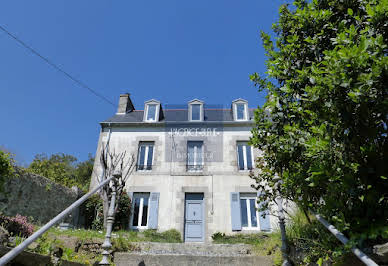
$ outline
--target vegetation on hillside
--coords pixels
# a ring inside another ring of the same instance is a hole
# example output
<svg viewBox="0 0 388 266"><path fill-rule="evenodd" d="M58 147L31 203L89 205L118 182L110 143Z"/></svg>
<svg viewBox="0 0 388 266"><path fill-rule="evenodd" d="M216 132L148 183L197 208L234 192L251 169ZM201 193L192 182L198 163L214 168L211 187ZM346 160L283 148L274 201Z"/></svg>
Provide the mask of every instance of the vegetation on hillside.
<svg viewBox="0 0 388 266"><path fill-rule="evenodd" d="M359 245L382 242L388 239L388 134L388 56L388 0L315 0L311 1L295 0L293 6L282 5L279 12L279 20L273 27L276 37L274 42L266 32L261 34L267 57L267 75L252 74L251 78L258 88L268 92L266 103L255 111L256 125L252 131L251 145L264 151L257 160L257 166L261 171L255 176L257 188L263 191L260 197L260 201L267 202L275 199L278 194L297 203L305 211L312 210L323 215L340 230L353 239L357 240Z"/></svg>
<svg viewBox="0 0 388 266"><path fill-rule="evenodd" d="M49 156L43 153L41 154L37 154L34 159L28 167L27 170L31 172L45 177L55 182L63 185L69 187L76 186L80 188L85 191L88 190L93 169L94 159L90 153L88 159L82 162L77 162L77 158L73 156L62 153L52 154L54 155Z"/></svg>

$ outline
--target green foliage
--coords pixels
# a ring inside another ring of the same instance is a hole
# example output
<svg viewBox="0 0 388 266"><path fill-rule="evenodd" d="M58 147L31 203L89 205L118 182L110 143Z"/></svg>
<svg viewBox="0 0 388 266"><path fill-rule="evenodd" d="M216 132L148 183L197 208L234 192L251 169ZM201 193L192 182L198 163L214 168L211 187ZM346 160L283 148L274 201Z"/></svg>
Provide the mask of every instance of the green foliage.
<svg viewBox="0 0 388 266"><path fill-rule="evenodd" d="M346 1L320 0L308 1L298 0L294 2L295 7L281 5L279 21L273 26L277 37L274 43L266 33L261 34L268 59L266 77L256 73L250 76L260 90L268 90L267 102L255 112L256 125L252 131L251 144L264 152L257 160L259 174L255 176L257 188L264 190L260 197L261 202L269 202L275 199L277 193L297 203L304 210L311 209L323 215L341 231L353 238L360 239L359 245L365 239L382 240L387 230L386 226L388 219L388 183L385 178L388 174L388 134L387 130L388 120L388 47L388 0L352 0Z"/></svg>
<svg viewBox="0 0 388 266"><path fill-rule="evenodd" d="M180 243L182 242L181 237L181 233L174 229L172 229L162 232L157 232L156 230L148 229L143 232L146 241L155 242L161 242L176 243Z"/></svg>
<svg viewBox="0 0 388 266"><path fill-rule="evenodd" d="M297 253L302 255L294 259L297 265L309 265L309 263L316 263L320 260L335 262L341 260L342 256L346 253L345 249L337 239L313 217L310 217L311 224L303 213L304 212L298 211L292 215L286 229L287 234L287 238L292 247Z"/></svg>
<svg viewBox="0 0 388 266"><path fill-rule="evenodd" d="M94 230L103 230L103 219L104 221L103 212L103 205L102 200L98 194L94 194L89 198L86 201L83 205L85 216L85 228L91 229Z"/></svg>
<svg viewBox="0 0 388 266"><path fill-rule="evenodd" d="M242 234L226 235L225 233L217 232L212 235L213 243L218 244L235 244L240 243L254 245L254 251L257 255L268 256L272 256L273 261L275 265L281 265L282 259L280 248L281 245L280 234L276 232L268 234L263 233L247 234Z"/></svg>
<svg viewBox="0 0 388 266"><path fill-rule="evenodd" d="M103 230L103 222L104 218L103 213L103 203L101 198L97 193L88 199L84 204L84 208L86 220L85 223L85 228L96 230ZM131 208L131 200L127 193L123 192L120 198L113 228L115 230L121 230L128 229L129 224L129 220Z"/></svg>
<svg viewBox="0 0 388 266"><path fill-rule="evenodd" d="M94 159L90 154L88 160L81 162L77 164L77 158L71 155L67 155L62 153L59 153L48 156L45 154L37 154L27 169L27 170L31 172L45 177L55 182L63 185L68 187L77 186L83 190L87 192L89 186L91 175L92 175Z"/></svg>
<svg viewBox="0 0 388 266"><path fill-rule="evenodd" d="M0 193L3 189L3 186L7 179L11 177L15 170L14 169L14 162L13 158L11 154L0 150Z"/></svg>

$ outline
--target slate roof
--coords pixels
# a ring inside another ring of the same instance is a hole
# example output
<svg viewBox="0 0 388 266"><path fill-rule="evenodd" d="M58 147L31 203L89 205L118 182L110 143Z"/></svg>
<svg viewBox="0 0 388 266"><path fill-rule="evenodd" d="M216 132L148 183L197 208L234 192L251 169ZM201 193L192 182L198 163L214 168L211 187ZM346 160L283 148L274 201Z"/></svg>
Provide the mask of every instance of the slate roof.
<svg viewBox="0 0 388 266"><path fill-rule="evenodd" d="M232 109L208 109L204 108L204 122L232 122L241 123L241 121L234 121L233 116ZM135 110L126 114L115 115L112 117L102 122L102 124L109 123L142 123L149 124L149 122L143 122L144 110ZM162 109L164 117L158 122L166 123L167 122L188 122L188 109ZM249 121L253 121L253 117L254 109L249 108Z"/></svg>

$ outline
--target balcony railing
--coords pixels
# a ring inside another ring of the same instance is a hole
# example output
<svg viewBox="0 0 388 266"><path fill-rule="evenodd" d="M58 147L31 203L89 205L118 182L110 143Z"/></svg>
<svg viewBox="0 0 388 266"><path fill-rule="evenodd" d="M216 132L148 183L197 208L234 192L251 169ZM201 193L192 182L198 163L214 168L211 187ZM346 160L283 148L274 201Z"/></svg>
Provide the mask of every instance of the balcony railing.
<svg viewBox="0 0 388 266"><path fill-rule="evenodd" d="M152 170L152 165L136 165L136 170L139 171L148 171Z"/></svg>
<svg viewBox="0 0 388 266"><path fill-rule="evenodd" d="M186 167L187 171L193 172L198 171L196 172L203 171L203 165L201 164L197 165L187 164Z"/></svg>

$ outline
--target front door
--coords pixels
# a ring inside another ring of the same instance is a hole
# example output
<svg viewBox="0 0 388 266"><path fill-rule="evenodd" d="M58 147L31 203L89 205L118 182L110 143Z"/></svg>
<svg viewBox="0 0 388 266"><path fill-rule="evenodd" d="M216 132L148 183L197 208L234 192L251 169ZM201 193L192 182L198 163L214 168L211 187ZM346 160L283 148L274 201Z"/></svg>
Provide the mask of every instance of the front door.
<svg viewBox="0 0 388 266"><path fill-rule="evenodd" d="M187 193L185 199L185 242L204 242L204 217L203 198L203 194L193 193Z"/></svg>

